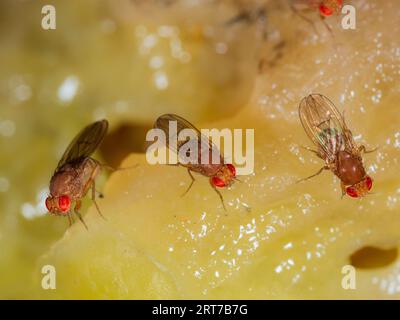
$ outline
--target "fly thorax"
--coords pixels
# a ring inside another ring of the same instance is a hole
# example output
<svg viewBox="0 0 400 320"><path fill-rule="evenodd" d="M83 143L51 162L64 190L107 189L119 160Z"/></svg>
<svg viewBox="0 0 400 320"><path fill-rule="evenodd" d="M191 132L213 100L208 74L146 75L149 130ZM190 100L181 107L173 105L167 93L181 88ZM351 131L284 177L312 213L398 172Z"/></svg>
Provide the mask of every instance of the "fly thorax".
<svg viewBox="0 0 400 320"><path fill-rule="evenodd" d="M55 197L63 195L68 195L75 194L78 187L79 189L78 182L79 176L74 168L68 165L59 171L55 173L51 180L50 185L50 191L51 195L55 196Z"/></svg>
<svg viewBox="0 0 400 320"><path fill-rule="evenodd" d="M234 176L232 172L228 167L227 165L223 165L219 171L218 174L219 177L223 180L226 185L226 186L230 186L232 184Z"/></svg>
<svg viewBox="0 0 400 320"><path fill-rule="evenodd" d="M337 159L337 174L341 180L345 185L353 185L358 183L365 177L366 173L364 168L362 162L361 158L350 153L345 151L339 151Z"/></svg>

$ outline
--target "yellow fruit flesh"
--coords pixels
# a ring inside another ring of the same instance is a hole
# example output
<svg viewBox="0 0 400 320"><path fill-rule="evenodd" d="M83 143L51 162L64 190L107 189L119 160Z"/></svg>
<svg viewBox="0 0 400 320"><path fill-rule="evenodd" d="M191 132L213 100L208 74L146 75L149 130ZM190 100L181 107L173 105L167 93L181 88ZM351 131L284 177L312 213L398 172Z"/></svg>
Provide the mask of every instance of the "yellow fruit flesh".
<svg viewBox="0 0 400 320"><path fill-rule="evenodd" d="M270 8L269 33L280 32L276 41L284 40L285 44L281 49L282 57L266 64L262 74L258 76L250 100L234 117L212 122L212 108L202 116L194 114L190 119L190 106L183 109L189 119L201 128L255 128L255 170L253 175L241 177L242 183L236 183L228 190L221 190L228 210L223 210L218 197L205 177L196 176L196 182L188 194L180 197L191 181L184 168L169 166L149 166L143 154L131 154L120 166L127 167L138 164L137 168L117 172L111 175L103 189L106 198L97 200L106 221L101 218L93 205L84 216L89 232L79 223L74 224L52 248L38 260L33 276L32 296L43 298L216 298L220 299L241 298L269 299L278 298L400 298L398 246L400 237L399 116L397 104L400 97L399 79L398 27L396 16L398 5L393 2L367 2L357 7L357 31L341 30L339 16L327 20L333 27L333 36L315 19L322 35L318 37L309 25L286 8ZM374 180L373 193L362 199L341 198L340 182L329 171L301 184L295 181L315 173L324 163L301 146L311 146L298 120L297 107L301 98L311 92L318 92L328 96L345 115L347 123L359 143L365 143L369 149L379 146L378 151L364 156L365 167ZM41 290L42 265L53 264L57 271L57 290ZM342 286L343 277L342 268L352 262L356 265L356 290L345 290ZM214 99L223 106L224 99L216 91ZM361 251L354 259L355 252L366 247L374 247L378 249ZM266 49L268 61L277 52ZM227 116L232 114L226 101ZM225 67L230 68L236 64L234 60Z"/></svg>

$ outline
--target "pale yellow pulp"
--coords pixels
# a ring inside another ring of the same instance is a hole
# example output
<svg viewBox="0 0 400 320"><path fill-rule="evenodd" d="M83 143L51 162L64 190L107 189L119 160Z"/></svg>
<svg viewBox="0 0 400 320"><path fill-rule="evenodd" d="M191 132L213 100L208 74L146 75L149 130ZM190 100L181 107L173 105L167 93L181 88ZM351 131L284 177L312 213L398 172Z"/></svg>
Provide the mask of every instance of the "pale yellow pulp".
<svg viewBox="0 0 400 320"><path fill-rule="evenodd" d="M238 12L231 4L220 5L218 17L212 4L194 9L154 9L160 15L152 22L144 18L149 7L131 13L128 2L112 8L112 22L104 18L105 11L94 11L95 3L74 11L74 5L57 4L69 18L69 31L59 27L59 32L67 38L46 40L61 45L68 40L73 53L62 58L56 54L54 61L69 61L68 66L55 64L53 77L59 85L68 74L75 72L81 83L77 96L69 103L57 101L60 106L39 106L37 100L25 102L38 110L43 139L29 140L30 148L41 155L40 160L28 152L25 163L38 168L26 185L16 181L2 205L5 218L1 228L2 257L1 285L9 291L3 297L24 296L46 298L291 298L400 298L400 262L397 255L400 237L400 118L398 106L400 64L398 12L400 8L396 1L353 1L357 14L357 30L343 30L340 26L342 15L325 20L332 28L332 34L326 31L317 14L306 13L315 22L319 34L305 21L293 13L284 2L267 5L267 40L262 40L263 26L259 23L240 23L227 29L221 23ZM221 190L228 210L223 210L218 197L205 177L199 176L188 194L181 197L191 180L184 168L169 166L151 166L146 161L144 153L129 155L120 166L127 167L138 164L137 168L113 173L102 188L106 198L97 200L106 222L92 205L84 216L89 232L78 222L67 230L65 220L43 215L27 220L20 214L22 201L34 201L34 191L45 184L69 136L94 118L108 117L114 129L121 122L133 121L150 126L158 115L168 112L180 114L201 128L255 128L255 174L243 177L228 190ZM318 171L324 163L302 147L311 145L300 124L297 113L299 100L311 92L324 93L343 111L357 142L379 150L364 156L365 166L374 181L372 193L363 199L341 198L340 182L330 171L303 183L297 181ZM356 289L343 289L343 267L351 263L350 257L360 249L371 246L381 250L367 250L355 263ZM57 272L57 290L43 290L41 268L45 264L55 265ZM34 126L25 114L17 114L14 108L8 116L19 120L17 129L33 132ZM80 32L85 39L77 49L77 39L69 38L72 32ZM3 162L17 172L11 153ZM48 91L56 97L57 87L49 83ZM259 59L263 60L261 73L256 76ZM33 280L29 291L24 290L27 282L22 279ZM31 190L18 197L15 193L18 189ZM31 57L34 49L18 56ZM17 249L31 253L22 257ZM51 36L39 32L39 39ZM49 251L36 260L53 243ZM62 121L53 119L62 115Z"/></svg>

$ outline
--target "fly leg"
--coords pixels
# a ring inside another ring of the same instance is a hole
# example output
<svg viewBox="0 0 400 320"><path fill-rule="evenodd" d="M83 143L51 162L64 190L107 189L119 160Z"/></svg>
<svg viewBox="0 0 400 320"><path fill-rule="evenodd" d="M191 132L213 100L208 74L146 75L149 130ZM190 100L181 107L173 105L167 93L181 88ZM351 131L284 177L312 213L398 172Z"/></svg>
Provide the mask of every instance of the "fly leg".
<svg viewBox="0 0 400 320"><path fill-rule="evenodd" d="M378 147L375 148L371 150L367 150L365 146L363 145L361 145L358 149L359 152L362 153L369 154L367 153L372 153L376 151L377 151Z"/></svg>
<svg viewBox="0 0 400 320"><path fill-rule="evenodd" d="M341 198L343 199L343 198L346 194L346 187L343 182L341 182L341 186L342 194Z"/></svg>
<svg viewBox="0 0 400 320"><path fill-rule="evenodd" d="M217 190L217 188L211 183L210 183L212 187L218 195L221 201L223 207L226 212L226 209L223 197L219 190Z"/></svg>
<svg viewBox="0 0 400 320"><path fill-rule="evenodd" d="M305 181L317 176L323 172L325 170L329 170L330 168L330 167L326 165L327 166L322 167L318 172L308 177L298 180L297 183L299 183L303 181Z"/></svg>
<svg viewBox="0 0 400 320"><path fill-rule="evenodd" d="M101 217L105 220L107 220L102 214L98 205L96 201L96 195L95 180L93 180L92 185L92 200L95 205L95 206L97 210L97 211Z"/></svg>
<svg viewBox="0 0 400 320"><path fill-rule="evenodd" d="M318 157L322 159L324 159L321 155L317 150L314 150L308 147L301 146L301 148L302 148L313 153Z"/></svg>
<svg viewBox="0 0 400 320"><path fill-rule="evenodd" d="M83 193L85 196L91 187L92 189L92 201L93 201L98 212L102 218L106 220L104 216L102 215L99 207L96 201L96 194L95 179L100 169L100 167L98 166L96 166L86 184L83 189ZM102 193L101 195L100 193L100 197L103 197Z"/></svg>
<svg viewBox="0 0 400 320"><path fill-rule="evenodd" d="M334 35L332 31L332 29L328 24L325 19L325 18L320 15L321 20L324 25L328 31L331 35L333 38L334 36Z"/></svg>
<svg viewBox="0 0 400 320"><path fill-rule="evenodd" d="M79 219L83 224L88 231L88 228L81 215L79 211L79 210L81 206L81 201L79 200L75 202L77 203L76 204L74 210L75 214L77 215Z"/></svg>
<svg viewBox="0 0 400 320"><path fill-rule="evenodd" d="M186 195L191 188L193 184L195 181L195 179L192 174L190 169L188 167L187 171L191 178L191 182L189 186L185 192L181 195L182 197Z"/></svg>
<svg viewBox="0 0 400 320"><path fill-rule="evenodd" d="M187 171L191 179L190 185L189 186L186 190L181 196L182 197L186 195L188 193L195 181L195 179L192 174L190 169L188 168L187 167ZM181 164L177 163L171 163L173 164L168 164L166 165L173 166L178 166Z"/></svg>
<svg viewBox="0 0 400 320"><path fill-rule="evenodd" d="M95 190L92 190L92 199L95 204L98 211L103 218L105 217L100 213L100 212L99 208L95 200L95 194L97 191L99 198L104 198L104 194L101 192L96 190L95 187L94 179L97 175L99 171L97 168L93 173L91 178L89 181L87 186L85 186L85 193L84 191L85 195L89 188L91 183L93 182L93 189ZM113 172L123 170L131 169L136 167L139 165L130 166L132 167L120 168L115 168L111 166L105 164L101 164L97 162L96 162L99 167L102 168L109 170Z"/></svg>
<svg viewBox="0 0 400 320"><path fill-rule="evenodd" d="M73 218L72 217L71 212L68 212L67 216L68 218L69 223L69 227L71 227L73 222Z"/></svg>
<svg viewBox="0 0 400 320"><path fill-rule="evenodd" d="M311 25L314 31L318 36L319 34L319 33L316 27L314 22L310 19L300 13L299 10L296 9L292 3L290 6L290 7L294 14L295 14L305 21Z"/></svg>

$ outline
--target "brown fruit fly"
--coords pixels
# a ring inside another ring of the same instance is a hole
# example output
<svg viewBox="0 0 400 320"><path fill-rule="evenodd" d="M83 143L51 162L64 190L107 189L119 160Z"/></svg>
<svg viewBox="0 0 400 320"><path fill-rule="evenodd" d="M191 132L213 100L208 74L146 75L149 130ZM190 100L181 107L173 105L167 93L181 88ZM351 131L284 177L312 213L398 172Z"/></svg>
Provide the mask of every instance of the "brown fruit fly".
<svg viewBox="0 0 400 320"><path fill-rule="evenodd" d="M331 32L331 28L325 23L324 19L335 14L339 14L343 5L343 0L291 0L291 9L299 16L304 20L311 24L316 32L318 33L312 20L309 19L301 14L300 15L300 11L305 11L309 10L316 11L318 10L320 18L321 18L327 29ZM304 9L297 9L302 8Z"/></svg>
<svg viewBox="0 0 400 320"><path fill-rule="evenodd" d="M178 115L170 114L166 114L159 117L155 122L154 127L162 130L166 133L167 137L172 137L169 133L169 126L170 122L176 122L177 126L176 138L183 129L191 129L194 133L196 137L195 139L188 139L184 141L177 140L177 144L173 146L167 138L166 144L169 149L179 154L180 149L184 146L193 146L186 151L186 156L193 158L196 161L192 161L189 163L182 163L178 157L178 165L186 167L192 182L182 196L186 194L191 188L195 180L192 172L198 173L209 178L209 182L218 195L222 203L224 209L226 210L222 195L217 188L230 187L236 179L236 169L234 165L225 162L218 149L209 138L204 135L191 123ZM219 157L218 163L213 163L212 158L216 156ZM197 150L197 154L189 154L196 151L193 150ZM208 161L202 161L202 159L208 159Z"/></svg>
<svg viewBox="0 0 400 320"><path fill-rule="evenodd" d="M108 124L108 120L102 120L93 123L84 128L74 139L67 148L58 164L50 182L50 196L48 196L45 203L48 210L51 214L63 216L68 216L70 225L72 224L71 209L71 205L75 202L74 211L86 228L87 227L79 211L81 204L81 200L91 188L92 192L92 199L99 214L102 215L95 199L96 195L95 180L104 165L102 165L97 161L90 157L94 151L98 148L107 132Z"/></svg>
<svg viewBox="0 0 400 320"><path fill-rule="evenodd" d="M299 114L300 120L305 131L308 136L317 147L317 150L308 149L325 161L325 166L315 174L301 181L317 176L324 170L331 170L341 181L342 195L346 194L354 198L362 197L368 194L372 187L373 181L370 176L366 174L361 155L363 153L367 153L375 151L366 151L365 145L357 146L354 140L351 132L348 128L343 117L331 101L326 97L320 94L312 94L302 99L299 106Z"/></svg>

